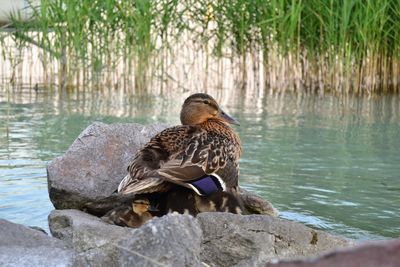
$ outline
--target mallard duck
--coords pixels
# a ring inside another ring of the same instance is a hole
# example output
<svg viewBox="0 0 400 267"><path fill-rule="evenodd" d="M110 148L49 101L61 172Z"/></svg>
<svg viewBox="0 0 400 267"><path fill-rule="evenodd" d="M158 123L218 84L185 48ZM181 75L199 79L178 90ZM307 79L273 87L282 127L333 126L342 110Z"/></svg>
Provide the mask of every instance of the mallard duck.
<svg viewBox="0 0 400 267"><path fill-rule="evenodd" d="M197 93L188 97L183 104L180 116L182 125L168 128L156 135L141 149L137 153L128 169L129 174L119 183L118 192L125 194L133 193L138 194L157 192L165 192L175 185L181 186L191 189L199 195L209 195L215 192L237 190L238 184L239 168L238 161L241 154L241 146L239 137L229 124L239 125L238 121L225 113L211 96L203 93Z"/></svg>
<svg viewBox="0 0 400 267"><path fill-rule="evenodd" d="M150 212L150 203L148 199L137 199L133 201L131 206L121 206L116 208L112 210L102 217L103 221L116 225L137 228L144 224L146 222L153 218L153 216Z"/></svg>

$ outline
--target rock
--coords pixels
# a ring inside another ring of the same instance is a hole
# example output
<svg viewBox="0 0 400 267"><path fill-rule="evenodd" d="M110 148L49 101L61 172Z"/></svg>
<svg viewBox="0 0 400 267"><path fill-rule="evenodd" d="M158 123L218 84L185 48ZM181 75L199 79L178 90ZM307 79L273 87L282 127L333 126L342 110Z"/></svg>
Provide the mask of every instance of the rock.
<svg viewBox="0 0 400 267"><path fill-rule="evenodd" d="M189 215L169 214L160 218L155 218L137 229L126 228L108 224L96 217L77 210L56 210L49 215L49 223L52 234L64 241L76 251L75 265L80 266L94 265L105 266L125 266L129 265L142 266L199 266L203 263L213 266L264 266L268 262L281 259L296 259L319 255L334 248L352 246L354 242L322 232L313 230L301 224L264 215L251 215L245 216L227 213L201 213L195 218Z"/></svg>
<svg viewBox="0 0 400 267"><path fill-rule="evenodd" d="M65 154L51 161L47 167L48 187L50 198L56 209L79 209L98 216L104 215L108 211L131 200L132 196L125 196L114 193L119 183L127 173L127 167L131 162L137 150L143 146L153 136L166 127L165 125L157 124L146 126L135 124L112 124L94 123L82 132ZM267 214L277 217L277 212L271 204L255 194L242 189L241 194L245 206L250 213Z"/></svg>
<svg viewBox="0 0 400 267"><path fill-rule="evenodd" d="M53 210L49 216L49 227L53 236L62 240L68 243L70 247L73 247L75 251L79 253L95 247L100 247L108 243L114 243L118 240L131 233L132 229L120 227L108 224L104 222L99 218L78 210Z"/></svg>
<svg viewBox="0 0 400 267"><path fill-rule="evenodd" d="M47 167L48 179L48 187L50 198L56 209L75 209L84 210L94 214L102 215L107 211L125 201L126 199L114 193L117 188L119 183L127 173L126 169L132 160L135 152L147 142L154 135L165 128L166 126L159 124L144 126L137 124L113 124L109 125L101 123L94 123L84 130L74 142L65 154L52 160Z"/></svg>
<svg viewBox="0 0 400 267"><path fill-rule="evenodd" d="M267 267L351 267L355 266L372 267L380 266L389 267L396 267L400 266L400 239L395 240L374 242L366 244L350 249L334 251L321 257L317 258L300 261L282 262L275 264L268 264Z"/></svg>
<svg viewBox="0 0 400 267"><path fill-rule="evenodd" d="M73 247L77 254L76 266L161 266L200 266L200 249L202 233L199 225L193 217L186 215L171 214L158 218L153 219L138 229L126 228L107 224L98 218L76 210L55 210L49 216L49 223L52 234L57 237L63 240Z"/></svg>
<svg viewBox="0 0 400 267"><path fill-rule="evenodd" d="M201 213L197 217L203 231L203 242L201 256L204 262L212 266L264 266L268 261L279 259L293 259L316 255L320 254L334 248L352 246L353 242L349 240L331 235L321 231L317 231L298 223L280 219L269 216L257 215L252 215L244 216L226 213Z"/></svg>
<svg viewBox="0 0 400 267"><path fill-rule="evenodd" d="M49 216L49 223L52 234L59 239L54 238L36 230L0 219L0 266L202 266L263 266L280 267L323 267L378 266L395 267L400 261L400 240L372 243L349 249L332 252L321 257L306 260L301 258L319 255L335 248L353 247L354 243L349 240L313 230L301 224L263 215L251 215L245 216L226 213L203 213L195 217L173 213L162 217L153 219L137 229L127 228L107 224L97 217L75 210L55 210ZM283 261L276 263L270 263L279 260L298 259L303 259L294 262Z"/></svg>
<svg viewBox="0 0 400 267"><path fill-rule="evenodd" d="M74 252L70 246L65 242L49 236L37 230L17 224L12 223L8 221L0 219L0 266L74 266Z"/></svg>
<svg viewBox="0 0 400 267"><path fill-rule="evenodd" d="M158 263L157 266L163 265L164 266L202 266L200 260L201 243L202 237L202 232L198 223L192 216L173 213L162 217L153 219L146 224L139 228L132 238L125 238L121 245L130 249L128 250L123 250L122 256L128 258L130 263L129 266L133 266L133 262L137 266L150 266L148 258Z"/></svg>

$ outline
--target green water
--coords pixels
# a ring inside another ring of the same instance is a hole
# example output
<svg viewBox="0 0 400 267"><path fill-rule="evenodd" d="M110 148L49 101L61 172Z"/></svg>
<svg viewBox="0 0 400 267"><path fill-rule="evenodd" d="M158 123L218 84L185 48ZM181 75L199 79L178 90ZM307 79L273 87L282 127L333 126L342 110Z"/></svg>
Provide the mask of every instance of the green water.
<svg viewBox="0 0 400 267"><path fill-rule="evenodd" d="M226 110L241 122L241 126L236 128L242 139L244 153L241 162L241 186L255 191L271 201L281 212L281 217L302 222L316 228L358 239L375 239L400 236L400 103L398 97L390 96L371 98L347 98L304 96L272 96L257 92L244 94L215 90L212 94L222 103ZM28 86L15 93L0 87L0 217L18 223L38 226L47 229L47 216L53 207L47 196L46 163L65 152L80 132L94 121L112 122L134 122L143 123L164 122L177 125L181 103L191 92L177 92L162 96L127 97L118 92L68 94L50 93L45 89L40 89L37 93Z"/></svg>

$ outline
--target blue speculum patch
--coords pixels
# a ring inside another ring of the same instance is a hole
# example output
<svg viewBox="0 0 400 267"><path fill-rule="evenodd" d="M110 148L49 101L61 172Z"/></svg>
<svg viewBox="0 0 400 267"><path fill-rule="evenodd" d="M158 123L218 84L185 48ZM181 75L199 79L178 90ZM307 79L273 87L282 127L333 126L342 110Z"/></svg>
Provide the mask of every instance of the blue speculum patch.
<svg viewBox="0 0 400 267"><path fill-rule="evenodd" d="M220 182L217 177L216 177L212 175L206 175L196 180L189 182L189 183L197 189L201 195L209 195L215 192L222 191L223 191L223 187L222 187Z"/></svg>

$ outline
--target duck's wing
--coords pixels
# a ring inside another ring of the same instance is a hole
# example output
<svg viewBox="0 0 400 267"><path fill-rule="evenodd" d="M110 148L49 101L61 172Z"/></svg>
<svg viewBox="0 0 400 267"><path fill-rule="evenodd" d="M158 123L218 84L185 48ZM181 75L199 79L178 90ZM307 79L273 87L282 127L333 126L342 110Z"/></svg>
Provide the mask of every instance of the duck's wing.
<svg viewBox="0 0 400 267"><path fill-rule="evenodd" d="M118 192L125 194L129 194L132 193L137 194L141 194L157 192L165 192L169 190L172 186L172 184L159 177L151 177L144 179L134 179L128 174L121 182L118 188Z"/></svg>
<svg viewBox="0 0 400 267"><path fill-rule="evenodd" d="M158 192L163 192L168 190L169 186L162 179L155 177L148 177L144 179L145 174L153 170L158 168L163 156L155 150L150 147L152 146L147 146L140 150L135 157L132 163L128 168L129 173L124 178L120 183L118 187L118 192L125 194L135 193L136 194Z"/></svg>
<svg viewBox="0 0 400 267"><path fill-rule="evenodd" d="M148 178L160 178L166 181L193 189L197 193L201 195L211 193L217 191L223 191L238 185L238 180L239 170L236 157L237 153L233 143L228 139L217 136L212 136L207 132L202 132L192 137L185 150L171 157L168 161L164 162L160 168L149 172L146 174Z"/></svg>
<svg viewBox="0 0 400 267"><path fill-rule="evenodd" d="M118 191L125 194L130 193L146 193L167 191L174 183L183 186L193 189L197 194L207 194L216 190L223 190L237 186L239 170L237 162L238 158L237 149L240 149L228 138L196 128L187 126L179 126L165 130L156 136L142 149L138 153L133 162L128 169L129 173L121 182L119 186Z"/></svg>
<svg viewBox="0 0 400 267"><path fill-rule="evenodd" d="M159 169L162 164L170 158L170 155L178 153L180 151L184 150L187 140L190 140L191 135L197 131L197 127L185 126L176 126L174 127L168 128L153 137L143 148L138 151L128 169L128 174L120 183L118 187L118 191L124 194L135 193L149 193L158 191L160 192L168 190L170 187L169 183L158 177L152 177L149 173L154 170Z"/></svg>

